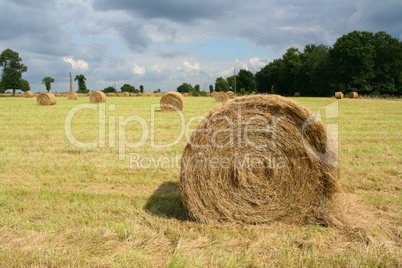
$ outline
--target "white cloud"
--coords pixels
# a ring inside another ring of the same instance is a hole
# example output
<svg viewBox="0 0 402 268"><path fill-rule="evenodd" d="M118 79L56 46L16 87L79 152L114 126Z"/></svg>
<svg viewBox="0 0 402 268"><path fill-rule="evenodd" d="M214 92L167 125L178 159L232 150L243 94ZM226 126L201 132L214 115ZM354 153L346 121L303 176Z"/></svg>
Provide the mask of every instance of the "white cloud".
<svg viewBox="0 0 402 268"><path fill-rule="evenodd" d="M141 67L135 63L133 65L133 69L132 67L131 71L133 74L142 75L140 76L145 75L146 72L144 67Z"/></svg>
<svg viewBox="0 0 402 268"><path fill-rule="evenodd" d="M73 69L78 69L82 71L83 71L87 70L89 65L88 64L87 62L83 60L79 60L77 61L75 60L71 57L63 57L63 60L71 64Z"/></svg>
<svg viewBox="0 0 402 268"><path fill-rule="evenodd" d="M200 70L200 64L198 63L193 64L195 65L191 65L186 59L183 63L184 66L189 70Z"/></svg>

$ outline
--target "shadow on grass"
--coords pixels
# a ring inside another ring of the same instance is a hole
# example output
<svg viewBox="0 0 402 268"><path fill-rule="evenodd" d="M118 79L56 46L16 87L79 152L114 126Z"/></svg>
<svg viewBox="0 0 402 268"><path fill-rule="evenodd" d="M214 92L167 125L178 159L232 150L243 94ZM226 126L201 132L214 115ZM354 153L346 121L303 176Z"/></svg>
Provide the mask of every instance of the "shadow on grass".
<svg viewBox="0 0 402 268"><path fill-rule="evenodd" d="M187 211L184 207L182 203L180 194L178 188L178 182L165 182L159 186L159 187L152 195L147 201L144 208L147 212L161 217L168 218L174 218L178 220L185 221L190 220Z"/></svg>

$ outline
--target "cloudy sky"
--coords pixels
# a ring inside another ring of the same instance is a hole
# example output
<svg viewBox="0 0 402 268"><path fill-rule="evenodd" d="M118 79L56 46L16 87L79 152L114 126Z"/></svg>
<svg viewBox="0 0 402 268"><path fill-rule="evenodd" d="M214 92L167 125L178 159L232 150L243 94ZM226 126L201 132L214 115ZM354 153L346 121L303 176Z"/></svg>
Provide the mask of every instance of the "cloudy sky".
<svg viewBox="0 0 402 268"><path fill-rule="evenodd" d="M233 76L233 69L246 69L254 73L274 59L280 58L288 47L296 47L302 50L307 43L322 44L331 46L337 38L354 30L361 30L373 32L384 31L396 38L402 38L402 0L311 0L299 1L277 0L205 0L201 1L185 0L25 0L0 0L0 51L9 48L19 53L28 70L22 77L30 82L32 92L45 91L45 86L40 83L44 76L52 76L55 80L51 90L61 92L69 90L69 71L74 76L82 73L86 78L87 87L92 90L99 90L115 85L118 91L125 82L138 88L143 84L145 89L167 91L174 90L184 82L200 85L202 90L215 82L216 77ZM78 90L75 82L73 90Z"/></svg>

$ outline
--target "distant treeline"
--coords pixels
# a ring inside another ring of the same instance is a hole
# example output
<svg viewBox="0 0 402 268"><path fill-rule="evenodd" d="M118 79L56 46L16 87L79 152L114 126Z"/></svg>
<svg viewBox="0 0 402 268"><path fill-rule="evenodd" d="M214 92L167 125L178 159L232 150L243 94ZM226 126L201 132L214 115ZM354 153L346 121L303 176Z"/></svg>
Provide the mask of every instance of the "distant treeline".
<svg viewBox="0 0 402 268"><path fill-rule="evenodd" d="M282 57L271 62L255 74L241 69L236 77L236 88L239 93L244 94L253 92L278 94L292 97L297 91L303 96L331 96L338 91L345 93L354 91L364 95L402 95L402 43L397 39L384 32L373 33L364 31L354 31L339 38L331 48L323 45L310 44L305 46L304 51L300 52L297 48L289 48ZM225 80L221 77L216 78L215 91L222 91L234 90L234 75Z"/></svg>

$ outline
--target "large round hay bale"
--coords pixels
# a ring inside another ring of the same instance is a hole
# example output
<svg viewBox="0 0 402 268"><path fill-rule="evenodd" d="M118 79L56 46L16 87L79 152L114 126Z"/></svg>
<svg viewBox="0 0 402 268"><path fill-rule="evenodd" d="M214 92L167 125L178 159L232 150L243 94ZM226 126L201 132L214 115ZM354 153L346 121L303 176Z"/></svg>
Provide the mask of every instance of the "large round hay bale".
<svg viewBox="0 0 402 268"><path fill-rule="evenodd" d="M277 221L295 224L326 224L332 197L337 190L336 163L336 153L331 146L326 146L327 136L326 128L320 121L316 122L314 115L307 109L292 100L276 95L253 95L238 98L217 107L202 121L192 135L183 153L181 164L181 175L179 181L179 188L183 203L192 218L203 223L211 223L223 221L250 223L248 224L269 223Z"/></svg>
<svg viewBox="0 0 402 268"><path fill-rule="evenodd" d="M348 98L352 98L350 99L354 98L358 98L358 93L356 92L351 92L348 94Z"/></svg>
<svg viewBox="0 0 402 268"><path fill-rule="evenodd" d="M229 91L226 93L229 99L234 99L235 97L235 96L234 92L230 91Z"/></svg>
<svg viewBox="0 0 402 268"><path fill-rule="evenodd" d="M217 93L217 91L213 91L211 94L211 98L215 98L215 96Z"/></svg>
<svg viewBox="0 0 402 268"><path fill-rule="evenodd" d="M74 100L78 99L78 97L77 93L73 92L74 91L70 91L66 93L66 98L69 100Z"/></svg>
<svg viewBox="0 0 402 268"><path fill-rule="evenodd" d="M294 95L294 97L300 97L302 95L298 92L295 92Z"/></svg>
<svg viewBox="0 0 402 268"><path fill-rule="evenodd" d="M121 92L120 96L125 97L129 97L130 96L129 92Z"/></svg>
<svg viewBox="0 0 402 268"><path fill-rule="evenodd" d="M184 106L184 98L181 93L173 91L172 91L163 95L160 101L161 110L164 111L175 111L179 110L182 111Z"/></svg>
<svg viewBox="0 0 402 268"><path fill-rule="evenodd" d="M34 94L30 91L26 91L23 93L23 97L26 98L33 98L34 96Z"/></svg>
<svg viewBox="0 0 402 268"><path fill-rule="evenodd" d="M344 94L341 92L336 92L335 95L336 100L337 99L341 99L344 98Z"/></svg>
<svg viewBox="0 0 402 268"><path fill-rule="evenodd" d="M218 92L217 92L214 97L215 97L215 101L218 102L225 102L228 98L228 94L227 96L226 92L222 91Z"/></svg>
<svg viewBox="0 0 402 268"><path fill-rule="evenodd" d="M37 97L37 105L44 106L55 105L57 102L57 100L53 93L40 93Z"/></svg>
<svg viewBox="0 0 402 268"><path fill-rule="evenodd" d="M90 98L90 102L93 103L105 103L106 101L106 96L104 92L100 91L95 91L91 93Z"/></svg>

